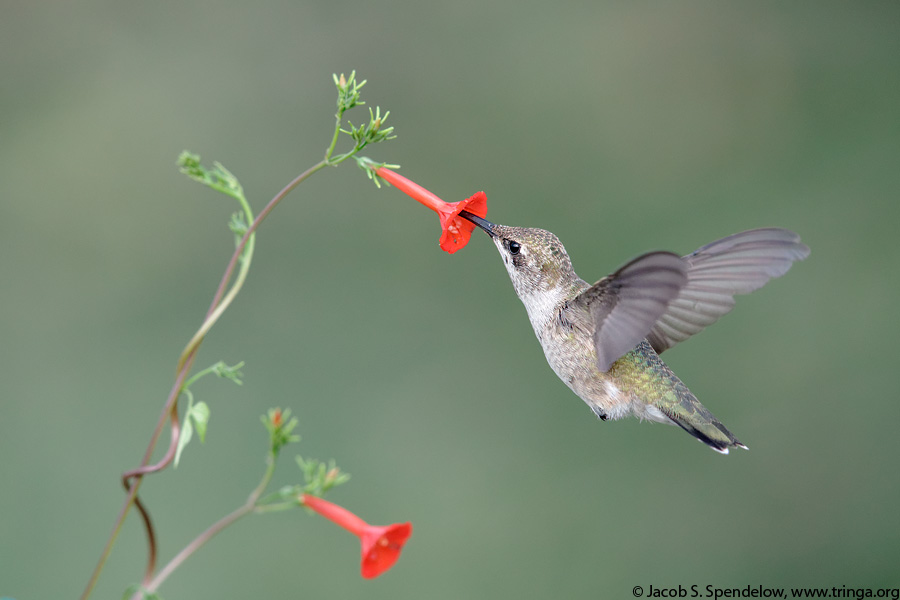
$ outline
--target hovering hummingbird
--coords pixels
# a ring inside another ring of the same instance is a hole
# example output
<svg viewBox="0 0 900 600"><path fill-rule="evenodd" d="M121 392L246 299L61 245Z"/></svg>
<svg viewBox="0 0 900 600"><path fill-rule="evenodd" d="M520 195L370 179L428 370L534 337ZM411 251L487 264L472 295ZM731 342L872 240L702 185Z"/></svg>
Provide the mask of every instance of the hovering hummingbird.
<svg viewBox="0 0 900 600"><path fill-rule="evenodd" d="M747 449L713 414L709 412L661 359L658 354L704 329L733 308L735 294L746 294L763 286L770 279L785 274L794 261L806 258L810 251L793 231L776 228L754 229L720 239L683 257L661 250L641 255L592 285L577 276L565 249L557 237L546 230L496 225L465 210L459 214L489 234L501 255L517 295L523 303L550 367L603 421L619 419L632 414L641 419L677 425L718 452L727 454L731 446Z"/></svg>

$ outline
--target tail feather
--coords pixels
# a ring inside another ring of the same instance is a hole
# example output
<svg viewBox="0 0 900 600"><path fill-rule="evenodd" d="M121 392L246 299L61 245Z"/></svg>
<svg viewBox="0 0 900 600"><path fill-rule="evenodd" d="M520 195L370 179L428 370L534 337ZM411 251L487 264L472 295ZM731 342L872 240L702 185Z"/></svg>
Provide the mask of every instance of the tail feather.
<svg viewBox="0 0 900 600"><path fill-rule="evenodd" d="M697 439L719 453L728 454L731 447L736 447L748 450L749 448L738 440L724 425L694 398L693 399L699 410L692 414L691 419L685 419L676 414L666 414L672 421Z"/></svg>
<svg viewBox="0 0 900 600"><path fill-rule="evenodd" d="M735 437L693 394L678 378L673 388L677 401L659 407L663 413L677 425L696 438L718 452L727 455L730 447L748 448Z"/></svg>
<svg viewBox="0 0 900 600"><path fill-rule="evenodd" d="M747 448L704 406L660 358L646 340L615 363L609 373L620 387L631 391L634 405L633 410L637 416L654 420L668 421L679 426L700 441L722 454L727 454L731 447Z"/></svg>

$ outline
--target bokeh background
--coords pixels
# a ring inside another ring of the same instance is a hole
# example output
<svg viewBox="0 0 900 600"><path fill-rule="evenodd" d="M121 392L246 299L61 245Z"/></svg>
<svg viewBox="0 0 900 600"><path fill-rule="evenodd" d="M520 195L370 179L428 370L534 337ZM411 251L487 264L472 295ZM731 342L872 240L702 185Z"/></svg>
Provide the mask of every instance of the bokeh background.
<svg viewBox="0 0 900 600"><path fill-rule="evenodd" d="M179 469L149 479L141 491L156 520L164 562L212 521L242 503L262 472L266 438L258 417L270 406L293 407L304 441L283 457L275 485L297 480L292 454L335 459L354 479L329 497L377 524L411 520L416 530L396 568L375 582L359 578L357 541L323 520L300 511L245 519L198 553L160 589L165 598L322 597L360 598L631 597L633 587L841 586L897 588L900 539L897 372L900 154L900 6L895 2L735 3L523 2L64 2L6 3L0 23L0 135L2 402L0 406L0 593L17 599L75 597L86 583L123 499L118 474L137 465L170 386L177 355L200 321L233 245L225 224L235 205L178 174L174 160L184 147L237 173L257 210L293 176L322 157L333 125L333 73L354 69L368 82L362 99L389 110L399 138L369 151L450 201L486 190L493 221L551 229L563 239L581 276L593 281L644 250L667 249L683 252L742 229L773 225L796 229L813 250L810 258L754 295L740 298L734 313L664 357L701 400L752 449L720 457L675 428L635 421L602 423L550 372L493 246L481 235L453 257L438 250L438 220L394 189L377 189L351 164L321 172L300 187L263 225L247 287L204 344L197 365L246 360L244 387L207 379L193 390L213 408L207 444L190 446ZM109 599L140 578L145 552L142 529L131 514L94 597Z"/></svg>

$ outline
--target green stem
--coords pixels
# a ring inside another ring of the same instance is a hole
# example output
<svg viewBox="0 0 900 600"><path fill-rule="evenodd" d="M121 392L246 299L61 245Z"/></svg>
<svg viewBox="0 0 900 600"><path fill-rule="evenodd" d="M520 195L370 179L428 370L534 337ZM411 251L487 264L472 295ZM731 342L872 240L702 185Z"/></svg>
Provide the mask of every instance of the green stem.
<svg viewBox="0 0 900 600"><path fill-rule="evenodd" d="M272 504L265 504L261 503L255 508L255 512L259 514L282 511L297 508L298 504L295 500L292 502L284 502Z"/></svg>
<svg viewBox="0 0 900 600"><path fill-rule="evenodd" d="M309 168L286 185L266 206L256 217L237 246L227 266L206 316L204 323L185 348L179 360L174 383L139 467L137 471L145 470L168 417L176 409L177 401L205 333L209 330L240 289L246 274L238 277L227 298L222 298L225 287L230 279L237 262L258 226L289 192L314 173L329 164L324 160ZM80 599L87 600L91 594L107 561L127 514L133 503L143 479L143 473L135 476L100 558ZM178 441L173 437L173 441L164 459L154 466L154 471L160 470L169 464L174 456L174 446Z"/></svg>
<svg viewBox="0 0 900 600"><path fill-rule="evenodd" d="M253 511L252 507L243 506L215 523L186 546L167 564L157 574L144 588L145 592L154 593L161 584L191 555L217 534L241 518ZM137 594L137 598L142 597Z"/></svg>
<svg viewBox="0 0 900 600"><path fill-rule="evenodd" d="M196 373L183 384L182 389L182 393L188 395L190 394L189 389L194 383L203 377L215 371L216 365L212 365Z"/></svg>
<svg viewBox="0 0 900 600"><path fill-rule="evenodd" d="M336 146L339 136L342 122L343 110L339 110L335 115L336 120L336 124L335 129L331 143L327 149L324 158L324 162L329 162L332 154Z"/></svg>
<svg viewBox="0 0 900 600"><path fill-rule="evenodd" d="M337 114L334 135L323 160L304 171L282 189L254 219L242 192L238 195L228 193L239 200L246 215L251 224L237 245L221 279L203 323L185 347L177 363L176 377L160 417L149 442L139 467L122 475L128 492L100 558L80 599L87 600L94 589L120 531L128 511L135 502L144 474L164 469L172 460L176 451L178 432L177 403L198 350L206 334L228 307L241 288L246 278L255 243L255 231L261 223L289 192L314 173L326 166L335 166L359 152L369 143L364 141L349 152L332 159L341 129L342 117L345 109L339 108ZM172 561L150 582L154 589L188 556L217 533L252 510L247 504L213 525ZM166 419L172 416L172 437L169 449L163 459L155 465L148 466L153 452L165 425ZM243 257L241 268L231 288L226 295L225 289L233 274L237 263ZM152 531L147 521L148 537L151 541L151 558L154 552ZM264 485L251 495L254 504ZM267 474L271 477L270 469Z"/></svg>
<svg viewBox="0 0 900 600"><path fill-rule="evenodd" d="M188 354L194 351L211 328L228 307L242 287L249 271L255 244L255 230L261 220L258 216L254 221L249 205L242 193L236 197L242 205L247 221L254 223L246 232L237 246L228 265L203 323L188 343L182 353L177 367L179 371ZM229 280L239 258L241 263L239 272L227 294L220 300L222 291Z"/></svg>
<svg viewBox="0 0 900 600"><path fill-rule="evenodd" d="M120 531L128 511L135 500L139 487L143 480L142 474L132 476L134 480L128 488L128 492L100 558L80 599L86 600L94 589ZM183 368L177 375L159 421L151 437L151 441L142 459L140 470L146 468L149 463L152 452L169 415L173 413L173 409L186 375L194 359L194 354L190 354ZM173 418L174 433L172 437L173 442L177 444L177 418ZM167 464L168 457L172 452L174 446L170 443L170 451L160 464ZM126 473L122 480L130 479L130 475Z"/></svg>

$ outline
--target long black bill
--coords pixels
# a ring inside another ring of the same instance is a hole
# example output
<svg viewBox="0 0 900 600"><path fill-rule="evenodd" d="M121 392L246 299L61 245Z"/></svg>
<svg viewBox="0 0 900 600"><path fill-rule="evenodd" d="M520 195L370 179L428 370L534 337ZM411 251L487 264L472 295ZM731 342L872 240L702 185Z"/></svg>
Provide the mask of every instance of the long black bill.
<svg viewBox="0 0 900 600"><path fill-rule="evenodd" d="M458 214L476 225L487 233L491 238L496 237L493 229L495 225L492 223L484 219L465 210L461 210Z"/></svg>

